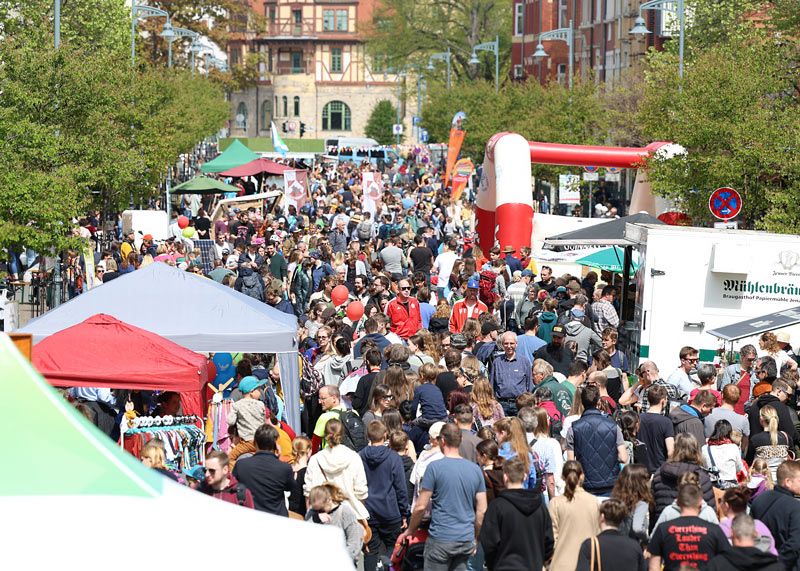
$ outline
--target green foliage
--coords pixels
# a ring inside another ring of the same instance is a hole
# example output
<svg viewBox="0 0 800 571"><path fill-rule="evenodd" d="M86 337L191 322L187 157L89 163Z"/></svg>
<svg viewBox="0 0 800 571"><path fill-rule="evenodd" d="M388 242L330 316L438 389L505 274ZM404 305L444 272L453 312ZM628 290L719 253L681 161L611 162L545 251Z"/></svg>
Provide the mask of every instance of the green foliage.
<svg viewBox="0 0 800 571"><path fill-rule="evenodd" d="M593 144L602 142L606 128L604 114L593 84L576 82L573 93L555 82L543 87L535 81L504 86L497 95L491 83L483 82L461 85L451 91L442 86L432 86L423 113L423 127L429 131L432 141L447 142L452 118L457 111L464 111L467 115L463 153L478 161L482 160L485 145L491 136L499 132L516 132L529 140L578 144ZM567 171L568 167L556 167L545 165L533 165L534 175L549 178Z"/></svg>
<svg viewBox="0 0 800 571"><path fill-rule="evenodd" d="M388 100L381 100L374 107L368 120L365 131L367 137L371 137L383 145L389 145L395 142L396 139L392 132L393 125L397 122L397 108Z"/></svg>
<svg viewBox="0 0 800 571"><path fill-rule="evenodd" d="M687 147L688 155L683 159L651 162L650 178L655 192L674 199L699 223L711 220L707 205L709 195L716 187L729 186L738 190L744 198L744 209L740 218L746 226L781 232L798 232L800 228L800 155L796 147L800 139L800 102L797 97L798 69L787 56L787 49L771 40L761 41L736 41L711 47L696 54L687 68L681 91L679 87L676 58L670 53L654 54L650 58L645 95L637 118L649 140L670 140Z"/></svg>
<svg viewBox="0 0 800 571"><path fill-rule="evenodd" d="M28 246L42 252L72 245L71 220L93 206L107 211L128 207L129 201L144 202L158 194L157 186L166 166L174 162L179 153L188 152L201 139L214 133L227 119L228 107L219 84L199 78L192 79L188 72L146 66L131 70L128 50L83 46L80 41L65 41L57 52L32 28L7 37L0 46L0 189L0 248ZM6 21L5 30L13 29L16 23Z"/></svg>
<svg viewBox="0 0 800 571"><path fill-rule="evenodd" d="M469 66L473 45L494 40L499 35L501 44L500 48L501 78L506 76L503 72L510 57L510 32L511 12L509 4L492 0L470 0L466 2L455 0L381 0L376 8L374 22L366 30L370 52L396 69L401 69L409 59L426 67L429 54L451 50L453 76L474 79L478 77L494 81L494 55L481 51L478 55L484 65Z"/></svg>

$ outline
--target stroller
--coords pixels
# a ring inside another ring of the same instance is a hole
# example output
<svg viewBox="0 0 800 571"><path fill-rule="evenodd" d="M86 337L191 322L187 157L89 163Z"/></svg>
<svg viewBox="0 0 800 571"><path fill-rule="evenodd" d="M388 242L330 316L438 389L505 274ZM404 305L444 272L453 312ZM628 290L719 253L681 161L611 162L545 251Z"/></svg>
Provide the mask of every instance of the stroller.
<svg viewBox="0 0 800 571"><path fill-rule="evenodd" d="M398 540L392 553L391 560L392 569L395 571L420 571L424 569L424 551L425 543L428 537L428 529L418 529L412 536L404 541Z"/></svg>

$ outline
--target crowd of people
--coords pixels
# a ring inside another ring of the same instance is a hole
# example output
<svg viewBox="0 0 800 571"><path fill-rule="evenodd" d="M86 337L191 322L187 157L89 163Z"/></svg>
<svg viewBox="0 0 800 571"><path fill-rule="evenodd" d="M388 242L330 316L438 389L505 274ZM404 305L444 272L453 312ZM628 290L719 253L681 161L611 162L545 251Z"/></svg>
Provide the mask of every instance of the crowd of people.
<svg viewBox="0 0 800 571"><path fill-rule="evenodd" d="M800 462L793 460L797 444L797 360L784 333L763 333L758 346L741 347L737 363L720 368L701 361L698 349L682 347L675 370L663 376L655 362L644 361L634 370L619 345L618 291L607 275L555 276L551 268L537 265L528 248L493 247L484 253L474 244L473 211L468 201L452 201L442 189L436 167L421 165L392 166L383 174L385 191L375 213L361 207L361 165L318 165L309 173L310 199L300 208L278 206L271 212L235 209L213 222L202 209L185 213L196 233L213 242L211 272L174 215L168 241L156 245L147 235L138 249L132 233L102 255L103 271L123 274L160 257L182 269L206 275L297 318L301 368L302 424L297 434L284 421L280 373L269 355L246 355L235 367L233 414L229 418L233 450L210 452L204 465L181 475L189 485L220 499L281 516L296 517L342 529L349 554L368 571L384 567L393 556L396 568L500 570L690 569L800 569ZM148 452L148 465L159 469L157 442ZM363 312L348 311L357 301Z"/></svg>

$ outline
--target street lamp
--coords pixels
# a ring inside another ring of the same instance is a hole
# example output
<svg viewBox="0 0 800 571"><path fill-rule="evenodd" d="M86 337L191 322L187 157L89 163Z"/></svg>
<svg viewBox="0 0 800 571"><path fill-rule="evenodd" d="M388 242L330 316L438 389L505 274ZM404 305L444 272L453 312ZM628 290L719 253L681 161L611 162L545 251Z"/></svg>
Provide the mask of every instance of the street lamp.
<svg viewBox="0 0 800 571"><path fill-rule="evenodd" d="M192 41L192 46L194 46L195 41L200 37L199 33L183 28L176 27L172 27L172 31L174 35L174 38L170 44L179 38L184 37L189 37ZM192 58L192 72L194 72L194 52L191 52ZM170 52L170 58L169 65L171 68L171 49ZM163 38L163 31L162 36Z"/></svg>
<svg viewBox="0 0 800 571"><path fill-rule="evenodd" d="M61 0L54 0L54 45L56 50L60 48L61 40Z"/></svg>
<svg viewBox="0 0 800 571"><path fill-rule="evenodd" d="M195 62L195 57L200 55L204 48L201 44L197 43L196 38L190 47L192 77L194 77L196 67Z"/></svg>
<svg viewBox="0 0 800 571"><path fill-rule="evenodd" d="M159 35L168 43L168 67L171 68L172 66L172 44L177 40L178 36L175 30L172 26L169 15L167 16L167 20L162 31Z"/></svg>
<svg viewBox="0 0 800 571"><path fill-rule="evenodd" d="M574 39L573 21L569 20L568 28L561 28L546 32L540 34L538 43L532 58L539 60L548 56L542 44L543 41L563 41L567 43L568 47L568 87L571 91L573 87Z"/></svg>
<svg viewBox="0 0 800 571"><path fill-rule="evenodd" d="M446 62L447 66L447 88L450 89L451 87L451 52L449 46L446 51L447 52L436 53L430 56L427 68L430 71L434 71L434 60L441 60Z"/></svg>
<svg viewBox="0 0 800 571"><path fill-rule="evenodd" d="M164 26L170 25L169 20L169 14L164 10L148 6L141 5L137 5L135 0L133 0L131 15L131 61L133 66L135 63L135 46L136 24L139 19L145 19L151 17L167 17L167 24Z"/></svg>
<svg viewBox="0 0 800 571"><path fill-rule="evenodd" d="M496 40L492 42L487 42L475 45L473 49L469 63L471 65L476 65L480 63L477 57L477 51L489 51L495 54L495 82L496 92L499 92L499 36L496 36Z"/></svg>
<svg viewBox="0 0 800 571"><path fill-rule="evenodd" d="M651 0L640 5L639 10L639 16L636 18L634 27L630 30L630 34L641 36L652 33L646 26L646 22L642 16L642 10L658 10L666 12L676 12L679 20L679 78L683 79L684 63L684 47L685 25L685 5L684 0Z"/></svg>

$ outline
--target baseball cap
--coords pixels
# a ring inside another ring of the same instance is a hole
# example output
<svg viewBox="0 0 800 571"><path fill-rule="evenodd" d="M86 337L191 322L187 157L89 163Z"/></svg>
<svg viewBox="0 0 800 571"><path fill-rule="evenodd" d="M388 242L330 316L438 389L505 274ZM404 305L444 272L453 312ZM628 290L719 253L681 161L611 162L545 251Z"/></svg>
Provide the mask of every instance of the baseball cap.
<svg viewBox="0 0 800 571"><path fill-rule="evenodd" d="M467 347L466 337L462 334L454 334L450 336L451 343L451 347L455 349L461 350Z"/></svg>
<svg viewBox="0 0 800 571"><path fill-rule="evenodd" d="M242 394L247 394L260 387L266 384L266 380L261 380L251 375L252 376L247 376L242 379L239 384L239 388Z"/></svg>
<svg viewBox="0 0 800 571"><path fill-rule="evenodd" d="M556 290L557 293L564 293L567 291L566 287L562 286L558 286Z"/></svg>
<svg viewBox="0 0 800 571"><path fill-rule="evenodd" d="M780 331L775 333L777 342L782 343L789 343L791 342L791 338L789 333L785 331Z"/></svg>
<svg viewBox="0 0 800 571"><path fill-rule="evenodd" d="M558 336L563 337L565 336L565 332L564 327L560 325L557 325L552 328L551 333L552 336Z"/></svg>
<svg viewBox="0 0 800 571"><path fill-rule="evenodd" d="M479 289L479 280L476 278L470 278L467 283L467 287L471 289Z"/></svg>
<svg viewBox="0 0 800 571"><path fill-rule="evenodd" d="M534 274L531 270L527 269L526 269L521 272L521 277L532 277L535 275Z"/></svg>
<svg viewBox="0 0 800 571"><path fill-rule="evenodd" d="M205 468L201 465L197 465L190 468L183 468L182 471L183 475L189 478L200 481L204 480L205 476Z"/></svg>
<svg viewBox="0 0 800 571"><path fill-rule="evenodd" d="M429 437L432 439L439 438L441 431L445 425L445 422L441 421L437 421L429 427Z"/></svg>
<svg viewBox="0 0 800 571"><path fill-rule="evenodd" d="M146 234L143 236L143 240L149 241L153 241L153 236L150 234Z"/></svg>

